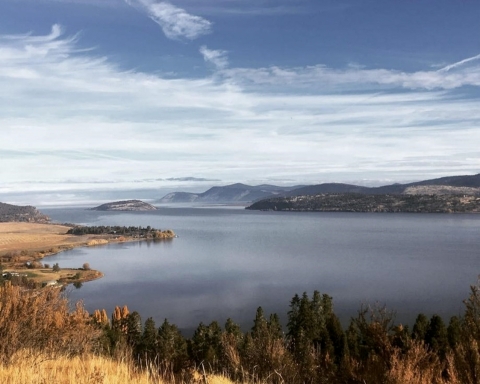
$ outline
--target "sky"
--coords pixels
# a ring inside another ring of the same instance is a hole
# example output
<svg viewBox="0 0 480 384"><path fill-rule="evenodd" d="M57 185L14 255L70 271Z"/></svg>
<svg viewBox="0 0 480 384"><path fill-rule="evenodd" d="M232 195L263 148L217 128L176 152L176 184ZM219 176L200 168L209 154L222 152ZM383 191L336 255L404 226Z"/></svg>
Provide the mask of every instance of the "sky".
<svg viewBox="0 0 480 384"><path fill-rule="evenodd" d="M286 185L338 182L374 185L480 173L480 3L476 0L171 0L0 0L0 200L21 201L26 193L44 193L44 198L53 200L82 191L197 190L235 182Z"/></svg>

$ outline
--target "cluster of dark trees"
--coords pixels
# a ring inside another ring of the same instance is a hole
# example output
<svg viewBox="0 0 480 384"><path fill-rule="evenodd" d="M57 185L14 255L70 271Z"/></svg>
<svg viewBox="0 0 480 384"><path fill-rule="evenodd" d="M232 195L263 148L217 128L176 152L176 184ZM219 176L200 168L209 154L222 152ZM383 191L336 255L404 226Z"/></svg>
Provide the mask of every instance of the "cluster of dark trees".
<svg viewBox="0 0 480 384"><path fill-rule="evenodd" d="M259 210L300 211L321 211L364 212L397 212L420 213L480 212L480 197L470 196L446 195L402 195L346 193L339 193L337 194L324 194L273 198L259 201L246 208L248 209Z"/></svg>
<svg viewBox="0 0 480 384"><path fill-rule="evenodd" d="M296 295L292 298L285 332L276 313L266 316L261 307L257 309L252 329L248 332L242 332L239 326L229 318L223 328L215 321L207 325L201 322L191 338L185 338L177 327L166 320L158 328L152 318L148 318L142 327L141 316L136 312L129 313L127 308L116 308L110 322L104 310L94 312L94 321L103 332L100 345L102 351L113 356L129 351L140 366L150 369L159 369L164 375L189 382L188 376L194 369L213 374L222 374L237 382L307 383L406 383L405 375L422 376L429 383L452 382L479 383L480 365L480 289L473 286L463 317L451 317L448 326L438 314L428 318L420 313L412 328L394 324L394 315L384 308L363 306L345 330L333 310L332 297L315 291L311 298L305 293L301 296Z"/></svg>
<svg viewBox="0 0 480 384"><path fill-rule="evenodd" d="M106 235L108 234L113 235L139 237L148 237L154 233L161 231L149 226L145 227L137 226L128 226L130 227L122 226L76 226L68 230L67 234L80 235Z"/></svg>

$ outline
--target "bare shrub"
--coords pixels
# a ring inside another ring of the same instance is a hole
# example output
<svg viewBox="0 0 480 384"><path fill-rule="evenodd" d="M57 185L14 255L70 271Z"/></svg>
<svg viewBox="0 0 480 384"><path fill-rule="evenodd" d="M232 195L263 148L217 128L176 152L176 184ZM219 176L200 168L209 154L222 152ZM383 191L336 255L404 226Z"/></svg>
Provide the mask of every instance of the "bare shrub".
<svg viewBox="0 0 480 384"><path fill-rule="evenodd" d="M414 341L409 347L406 353L402 353L400 349L396 349L392 355L390 361L390 368L386 375L386 383L391 384L429 384L444 383L442 376L442 365L436 353L430 350L421 342Z"/></svg>
<svg viewBox="0 0 480 384"><path fill-rule="evenodd" d="M74 310L70 311L68 302L57 288L47 288L40 290L26 290L8 283L0 289L0 344L0 361L8 365L15 353L21 350L28 349L48 354L65 354L70 355L82 353L90 349L94 339L98 336L89 319L88 313L84 309L82 303L77 303Z"/></svg>

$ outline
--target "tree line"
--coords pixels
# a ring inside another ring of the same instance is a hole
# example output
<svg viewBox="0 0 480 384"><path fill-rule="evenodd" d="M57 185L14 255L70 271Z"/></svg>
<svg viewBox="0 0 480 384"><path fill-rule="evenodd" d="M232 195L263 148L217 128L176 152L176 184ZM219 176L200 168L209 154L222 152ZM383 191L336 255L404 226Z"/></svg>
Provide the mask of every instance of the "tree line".
<svg viewBox="0 0 480 384"><path fill-rule="evenodd" d="M174 237L176 235L170 230L162 230L153 228L149 226L145 227L137 226L74 226L66 232L70 234L78 236L85 235L108 235L125 236L139 238L149 238L153 239Z"/></svg>
<svg viewBox="0 0 480 384"><path fill-rule="evenodd" d="M150 317L143 324L139 312L129 312L127 307L117 307L109 320L105 310L95 311L93 318L96 325L102 332L100 343L102 352L114 356L128 352L140 366L159 369L171 380L178 379L188 381L188 374L195 368L210 374L222 374L237 382L306 383L407 383L406 375L419 375L424 378L419 383L444 383L448 382L477 383L480 379L480 294L479 287L472 287L471 296L465 301L466 307L464 316L451 318L447 325L438 314L429 318L423 314L418 315L412 328L394 323L394 313L383 307L373 306L363 306L347 327L343 327L334 311L332 298L317 291L310 297L306 294L293 296L291 302L285 331L277 314L266 315L261 307L257 309L252 328L244 333L232 319L228 319L223 327L216 321L206 324L200 323L191 338L185 338L177 327L166 320L158 327Z"/></svg>
<svg viewBox="0 0 480 384"><path fill-rule="evenodd" d="M266 314L260 306L254 316L252 328L245 332L230 318L222 327L216 320L208 324L200 323L191 337L186 338L177 326L166 319L158 326L151 317L143 322L138 312L130 312L127 307L116 307L110 317L105 310L98 310L89 316L78 302L74 311L58 288L47 288L36 290L14 285L12 280L0 283L0 364L14 364L16 354L25 348L40 353L77 355L84 353L100 354L114 359L134 361L138 369L162 376L169 382L192 382L192 374L199 371L205 374L223 374L235 382L248 383L333 383L362 384L366 383L409 384L439 383L472 384L480 382L480 285L472 286L463 315L451 317L447 324L438 314L428 317L420 313L412 327L395 324L393 312L378 306L362 306L345 328L335 313L332 296L319 293L296 295L291 299L285 329L282 325L277 314Z"/></svg>
<svg viewBox="0 0 480 384"><path fill-rule="evenodd" d="M388 212L429 213L480 212L480 197L476 196L450 195L419 195L372 194L350 193L327 193L323 194L272 198L258 201L245 209L259 210L297 211L350 212Z"/></svg>

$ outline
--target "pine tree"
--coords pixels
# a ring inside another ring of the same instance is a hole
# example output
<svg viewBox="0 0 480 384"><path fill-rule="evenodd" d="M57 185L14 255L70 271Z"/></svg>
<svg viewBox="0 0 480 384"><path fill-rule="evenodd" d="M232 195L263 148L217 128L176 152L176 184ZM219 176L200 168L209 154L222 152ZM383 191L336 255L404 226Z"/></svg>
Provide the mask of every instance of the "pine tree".
<svg viewBox="0 0 480 384"><path fill-rule="evenodd" d="M455 349L456 347L459 343L461 339L461 323L460 319L456 316L452 316L450 320L447 329L447 336L449 345L451 349Z"/></svg>
<svg viewBox="0 0 480 384"><path fill-rule="evenodd" d="M170 324L166 318L158 331L157 344L158 357L161 365L169 371L178 372L183 368L184 368L188 359L187 349L187 345L186 341L178 329L176 325Z"/></svg>
<svg viewBox="0 0 480 384"><path fill-rule="evenodd" d="M140 314L135 311L128 314L125 319L125 326L126 332L125 330L127 344L131 347L133 351L137 351L140 343L140 339L142 334L142 324Z"/></svg>
<svg viewBox="0 0 480 384"><path fill-rule="evenodd" d="M145 322L142 335L141 336L138 351L138 355L143 359L150 361L154 360L157 354L157 333L156 326L154 320L150 316Z"/></svg>
<svg viewBox="0 0 480 384"><path fill-rule="evenodd" d="M417 316L417 317L412 330L412 339L418 340L421 341L425 341L425 337L427 332L429 321L427 317L422 313Z"/></svg>

